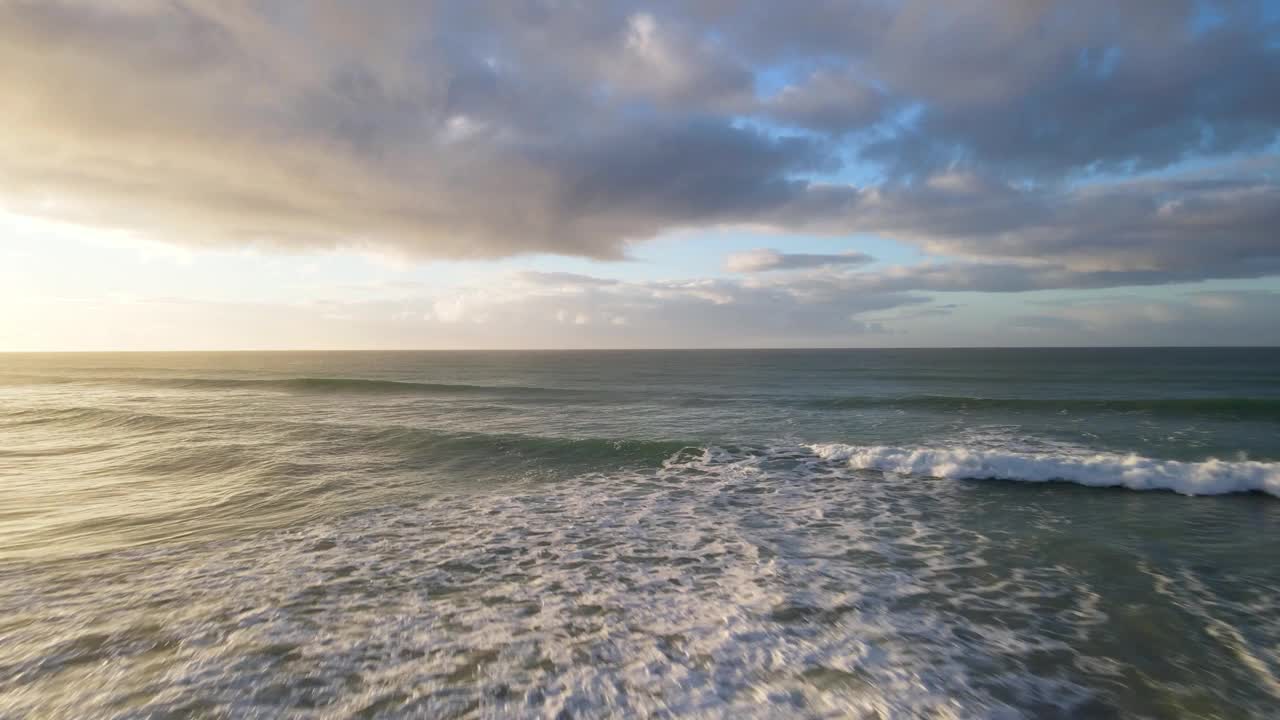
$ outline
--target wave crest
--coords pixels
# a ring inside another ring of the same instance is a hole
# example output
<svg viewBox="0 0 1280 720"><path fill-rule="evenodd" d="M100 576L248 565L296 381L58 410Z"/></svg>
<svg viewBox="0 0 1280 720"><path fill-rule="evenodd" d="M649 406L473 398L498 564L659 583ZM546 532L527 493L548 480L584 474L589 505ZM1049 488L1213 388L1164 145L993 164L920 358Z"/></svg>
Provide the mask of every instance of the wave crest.
<svg viewBox="0 0 1280 720"><path fill-rule="evenodd" d="M1133 454L1063 452L1059 454L1035 453L956 447L928 448L905 448L889 446L855 446L832 443L807 446L821 459L848 463L850 468L954 479L1001 479L1028 482L1064 481L1094 487L1123 487L1135 490L1169 490L1186 495L1210 495L1258 491L1280 498L1280 462L1209 459L1197 462L1155 459Z"/></svg>

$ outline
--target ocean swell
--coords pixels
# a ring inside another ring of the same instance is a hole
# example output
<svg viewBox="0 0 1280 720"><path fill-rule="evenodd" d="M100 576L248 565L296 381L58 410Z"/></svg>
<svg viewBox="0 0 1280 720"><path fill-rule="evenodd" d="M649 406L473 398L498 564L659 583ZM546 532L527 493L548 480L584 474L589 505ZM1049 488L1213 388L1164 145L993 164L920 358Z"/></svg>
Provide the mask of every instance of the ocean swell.
<svg viewBox="0 0 1280 720"><path fill-rule="evenodd" d="M302 394L476 395L533 396L547 395L560 399L568 396L592 394L589 390L495 384L443 383L349 377L285 377L271 378L95 376L76 377L45 375L8 375L0 377L0 386L95 385L157 388L179 390L223 391L258 390Z"/></svg>
<svg viewBox="0 0 1280 720"><path fill-rule="evenodd" d="M942 412L1002 411L1025 412L1043 412L1086 415L1098 413L1135 414L1161 417L1218 418L1280 421L1280 398L1262 397L1113 398L1101 399L1060 398L1046 397L1024 398L1017 397L999 398L943 395L911 395L883 397L830 397L811 400L804 404L819 409L844 410L877 409L913 409Z"/></svg>

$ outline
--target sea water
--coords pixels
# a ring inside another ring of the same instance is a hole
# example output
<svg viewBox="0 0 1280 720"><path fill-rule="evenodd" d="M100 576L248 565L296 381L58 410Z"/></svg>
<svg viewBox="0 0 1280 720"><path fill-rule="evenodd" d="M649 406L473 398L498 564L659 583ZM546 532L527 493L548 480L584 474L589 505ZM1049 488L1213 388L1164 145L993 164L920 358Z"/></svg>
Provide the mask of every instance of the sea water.
<svg viewBox="0 0 1280 720"><path fill-rule="evenodd" d="M0 355L0 717L716 717L1161 718L1280 717L1280 350L1268 349L983 350L104 354Z"/></svg>

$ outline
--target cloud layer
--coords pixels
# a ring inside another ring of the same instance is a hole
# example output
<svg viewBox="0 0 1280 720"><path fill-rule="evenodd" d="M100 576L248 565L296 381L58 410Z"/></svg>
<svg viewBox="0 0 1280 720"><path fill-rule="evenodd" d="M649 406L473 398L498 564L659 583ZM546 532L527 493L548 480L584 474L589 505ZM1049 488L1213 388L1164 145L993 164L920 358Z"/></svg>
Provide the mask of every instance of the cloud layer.
<svg viewBox="0 0 1280 720"><path fill-rule="evenodd" d="M766 271L832 267L844 265L859 265L871 262L875 259L860 252L849 252L838 254L785 253L772 249L762 248L744 252L731 254L726 260L726 269L732 272L745 272L749 273Z"/></svg>
<svg viewBox="0 0 1280 720"><path fill-rule="evenodd" d="M357 3L5 0L0 3L0 77L8 100L0 119L0 201L22 212L129 230L174 243L217 246L255 244L288 248L368 247L418 257L494 257L540 252L601 258L621 258L629 245L675 229L727 225L829 234L878 233L960 263L850 281L900 289L1088 287L1269 275L1280 273L1280 189L1275 158L1240 162L1276 142L1280 111L1280 28L1264 2L1001 0L940 4L924 0L855 0L814 3L455 1ZM730 260L746 272L856 263L853 257L779 254Z"/></svg>
<svg viewBox="0 0 1280 720"><path fill-rule="evenodd" d="M857 285L847 280L815 283L813 275L785 273L716 280L628 282L560 273L524 272L444 289L409 283L392 286L332 289L334 294L289 302L247 298L214 300L156 296L108 297L20 297L7 300L11 313L0 314L0 347L11 349L74 350L93 349L309 349L753 347L1023 345L1255 345L1280 343L1280 292L1256 290L1193 291L1157 296L1129 292L1065 299L1035 295L1003 308L932 302L922 293ZM40 323L22 323L23 316L38 316Z"/></svg>

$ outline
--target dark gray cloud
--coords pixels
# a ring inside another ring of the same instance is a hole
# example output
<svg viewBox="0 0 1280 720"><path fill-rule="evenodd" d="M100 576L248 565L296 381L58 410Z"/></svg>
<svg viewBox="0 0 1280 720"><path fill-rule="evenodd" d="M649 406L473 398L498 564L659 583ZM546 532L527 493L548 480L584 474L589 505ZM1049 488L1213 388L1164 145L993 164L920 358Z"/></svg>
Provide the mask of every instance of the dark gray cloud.
<svg viewBox="0 0 1280 720"><path fill-rule="evenodd" d="M1277 46L1277 15L1264 0L1164 0L1116 3L1109 0L982 0L971 2L824 0L797 6L760 0L736 4L707 0L684 10L695 22L716 27L730 45L760 64L809 64L854 72L883 96L882 108L914 108L912 119L866 149L864 154L902 173L928 172L961 161L1015 175L1049 176L1091 169L1160 168L1183 157L1262 147L1274 141L1280 116L1280 99L1272 90L1280 81L1280 50ZM865 118L854 113L843 129L857 128ZM859 93L843 93L852 102Z"/></svg>
<svg viewBox="0 0 1280 720"><path fill-rule="evenodd" d="M1208 277L1256 277L1275 274L1280 268L1280 185L1263 174L1251 174L1238 167L1230 179L1176 178L1161 180L1130 180L1086 185L1074 188L1032 186L1027 188L966 173L942 173L913 184L893 184L867 189L833 188L809 193L805 200L787 207L782 222L820 231L856 230L879 233L918 245L930 253L973 260L1054 267L1097 285L1175 282ZM1269 167L1280 166L1273 158Z"/></svg>
<svg viewBox="0 0 1280 720"><path fill-rule="evenodd" d="M1276 274L1280 269L1280 194L1275 163L1243 168L1228 154L1255 152L1276 142L1280 113L1280 28L1263 1L988 0L940 4L926 0L824 0L800 5L758 1L556 3L549 0L351 3L341 2L11 0L0 4L0 75L8 100L0 121L0 202L17 209L194 245L261 244L291 248L358 246L428 257L498 257L534 251L617 259L634 243L677 228L743 226L836 234L879 233L962 263L916 270L915 287L1015 289L1145 283ZM848 262L781 254L780 270ZM854 163L857 177L883 177L869 186L836 182ZM1219 168L1194 176L1172 166L1189 159ZM1099 171L1123 178L1102 184Z"/></svg>
<svg viewBox="0 0 1280 720"><path fill-rule="evenodd" d="M935 30L906 31L888 47L888 64L904 91L924 105L914 126L867 149L867 154L903 172L957 160L1011 175L1056 178L1065 173L1095 170L1116 171L1157 169L1184 158L1262 148L1276 140L1280 116L1280 97L1269 89L1280 85L1280 53L1275 45L1276 25L1265 21L1262 2L1203 3L1186 0L1126 3L1089 1L1023 3L1003 21L987 24L992 16L953 6L951 18L933 16L926 24Z"/></svg>
<svg viewBox="0 0 1280 720"><path fill-rule="evenodd" d="M735 272L760 272L780 270L790 270L848 265L860 265L872 262L874 258L859 252L850 252L835 254L795 253L785 253L774 249L762 248L733 254L726 259L726 269Z"/></svg>
<svg viewBox="0 0 1280 720"><path fill-rule="evenodd" d="M807 130L837 135L865 130L878 122L888 109L888 102L885 93L851 71L820 68L788 85L759 103L759 108L768 118L781 125L803 128Z"/></svg>

